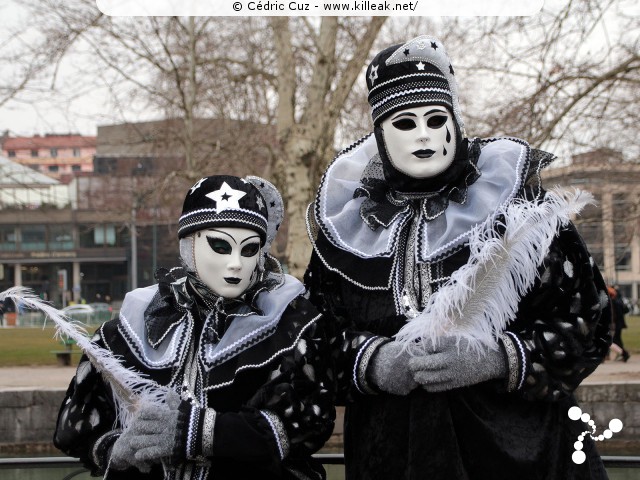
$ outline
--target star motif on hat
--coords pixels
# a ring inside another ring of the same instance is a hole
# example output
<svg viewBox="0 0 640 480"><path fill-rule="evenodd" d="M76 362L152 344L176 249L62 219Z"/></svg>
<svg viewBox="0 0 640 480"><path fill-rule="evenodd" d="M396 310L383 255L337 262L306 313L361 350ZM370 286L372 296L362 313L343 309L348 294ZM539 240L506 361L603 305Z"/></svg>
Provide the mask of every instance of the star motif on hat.
<svg viewBox="0 0 640 480"><path fill-rule="evenodd" d="M206 197L216 201L216 213L219 213L227 209L234 208L240 208L239 204L239 200L247 194L245 192L231 188L225 181L220 188L207 194Z"/></svg>
<svg viewBox="0 0 640 480"><path fill-rule="evenodd" d="M410 53L410 49L408 48L406 48L403 53L404 53L405 56L408 56Z"/></svg>
<svg viewBox="0 0 640 480"><path fill-rule="evenodd" d="M369 77L370 80L372 85L373 85L375 81L378 77L378 69L379 65L373 65L370 72Z"/></svg>
<svg viewBox="0 0 640 480"><path fill-rule="evenodd" d="M190 194L193 194L202 184L206 179L207 178L201 178L197 183L192 186L190 190Z"/></svg>
<svg viewBox="0 0 640 480"><path fill-rule="evenodd" d="M436 42L431 42L431 48L434 48L432 49L437 50L438 46Z"/></svg>
<svg viewBox="0 0 640 480"><path fill-rule="evenodd" d="M418 70L424 71L426 66L421 60L420 62L416 64Z"/></svg>

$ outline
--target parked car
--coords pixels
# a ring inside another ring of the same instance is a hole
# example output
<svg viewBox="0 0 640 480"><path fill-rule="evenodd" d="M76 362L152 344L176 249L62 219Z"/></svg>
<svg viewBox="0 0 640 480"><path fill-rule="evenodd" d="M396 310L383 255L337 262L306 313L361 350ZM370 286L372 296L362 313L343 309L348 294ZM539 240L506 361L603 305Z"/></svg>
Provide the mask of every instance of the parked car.
<svg viewBox="0 0 640 480"><path fill-rule="evenodd" d="M63 313L73 319L88 324L99 324L111 319L112 315L112 308L108 303L95 302L97 303L85 304L78 304L70 305L62 309Z"/></svg>
<svg viewBox="0 0 640 480"><path fill-rule="evenodd" d="M88 306L92 307L96 312L106 312L104 311L112 312L113 310L110 304L102 302L96 302L88 304Z"/></svg>
<svg viewBox="0 0 640 480"><path fill-rule="evenodd" d="M95 311L93 307L88 304L73 304L75 305L70 305L63 308L62 310L66 315L81 314L91 314Z"/></svg>

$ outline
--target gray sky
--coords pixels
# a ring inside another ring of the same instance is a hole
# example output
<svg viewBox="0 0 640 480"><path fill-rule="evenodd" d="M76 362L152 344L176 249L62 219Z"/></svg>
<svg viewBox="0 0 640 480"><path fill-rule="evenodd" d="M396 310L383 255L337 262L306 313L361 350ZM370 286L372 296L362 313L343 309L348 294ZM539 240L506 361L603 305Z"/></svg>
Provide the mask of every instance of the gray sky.
<svg viewBox="0 0 640 480"><path fill-rule="evenodd" d="M95 135L97 125L123 122L123 118L134 121L158 118L161 114L154 112L147 112L140 106L128 104L126 112L118 112L110 102L111 97L106 87L96 89L94 85L83 88L82 82L78 78L77 72L82 70L82 62L88 61L86 56L73 55L63 61L55 85L70 98L61 101L59 97L48 94L49 84L41 84L0 108L0 132L8 130L14 135L26 135L53 133L79 133L87 135ZM0 0L0 49L14 48L17 41L27 41L31 38L37 38L37 32L31 31L19 30L20 25L25 25L26 13L17 0ZM640 3L635 0L627 0L629 13L640 14ZM0 65L0 75L4 76L13 74L13 65ZM546 0L545 8L551 7L562 0Z"/></svg>

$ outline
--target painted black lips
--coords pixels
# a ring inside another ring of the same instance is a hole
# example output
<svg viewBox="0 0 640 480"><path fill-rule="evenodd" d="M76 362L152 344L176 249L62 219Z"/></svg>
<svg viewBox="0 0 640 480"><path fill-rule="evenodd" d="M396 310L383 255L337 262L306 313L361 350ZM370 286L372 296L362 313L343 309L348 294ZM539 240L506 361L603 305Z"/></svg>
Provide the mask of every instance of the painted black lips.
<svg viewBox="0 0 640 480"><path fill-rule="evenodd" d="M417 150L411 153L417 157L420 158L429 158L436 152L430 149L424 149L422 150Z"/></svg>
<svg viewBox="0 0 640 480"><path fill-rule="evenodd" d="M224 277L224 279L227 283L235 285L240 283L241 279L240 278L232 277Z"/></svg>

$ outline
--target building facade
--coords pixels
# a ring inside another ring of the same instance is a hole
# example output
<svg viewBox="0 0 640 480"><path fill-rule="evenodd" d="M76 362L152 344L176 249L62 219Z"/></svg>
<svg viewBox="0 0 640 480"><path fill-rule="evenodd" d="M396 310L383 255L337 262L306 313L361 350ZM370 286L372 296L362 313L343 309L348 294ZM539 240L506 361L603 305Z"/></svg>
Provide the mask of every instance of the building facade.
<svg viewBox="0 0 640 480"><path fill-rule="evenodd" d="M4 137L2 143L2 154L11 160L57 179L72 178L77 172L93 172L93 160L96 150L96 137L71 134L47 134L43 136L37 135L30 137Z"/></svg>
<svg viewBox="0 0 640 480"><path fill-rule="evenodd" d="M186 156L179 120L160 121L98 127L98 137L84 137L86 149L71 146L71 136L4 138L2 151L7 153L0 158L0 291L15 285L27 286L59 307L78 301L94 302L109 297L115 302L121 301L130 289L155 284L154 272L160 267L170 268L179 264L177 223L185 193L194 182L193 175L185 174ZM194 124L193 133L199 140L191 145L200 162L195 172L202 176L220 173L269 175L269 153L273 148L271 127L240 122L199 119ZM54 138L65 137L67 148L58 147L55 157L50 154ZM91 154L91 167L73 163L85 154ZM247 142L243 134L250 130L253 142ZM55 159L59 161L55 173L50 167Z"/></svg>
<svg viewBox="0 0 640 480"><path fill-rule="evenodd" d="M123 217L106 212L98 212L78 209L78 192L83 183L79 177L66 184L0 155L0 291L15 285L28 286L43 298L53 301L57 306L63 306L72 301L78 302L83 298L90 302L99 294L112 296L127 289L127 262L130 240L129 231L122 229Z"/></svg>

